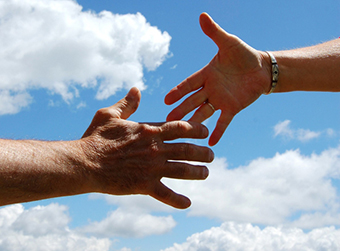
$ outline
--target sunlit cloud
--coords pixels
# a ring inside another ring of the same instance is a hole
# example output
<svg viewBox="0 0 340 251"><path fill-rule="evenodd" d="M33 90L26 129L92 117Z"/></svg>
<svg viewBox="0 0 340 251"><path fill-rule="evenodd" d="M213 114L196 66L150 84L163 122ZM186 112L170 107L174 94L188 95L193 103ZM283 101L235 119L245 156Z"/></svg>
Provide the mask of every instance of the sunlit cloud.
<svg viewBox="0 0 340 251"><path fill-rule="evenodd" d="M205 216L211 218L216 218L224 221L249 222L259 224L274 225L278 224L291 225L308 229L332 225L340 225L340 198L337 192L337 188L333 185L332 180L340 180L340 147L326 150L320 154L313 154L309 156L304 156L297 150L291 150L281 154L277 153L273 158L259 158L252 161L247 165L229 169L227 160L219 157L209 166L210 174L207 180L198 186L193 183L186 183L170 180L167 184L172 185L175 189L188 195L192 200L192 206L189 211L189 215Z"/></svg>
<svg viewBox="0 0 340 251"><path fill-rule="evenodd" d="M60 94L65 102L71 102L75 97L79 97L79 88L95 88L97 99L106 99L121 89L136 86L142 90L146 88L143 79L143 70L155 70L167 58L171 38L167 32L162 32L156 27L151 26L141 13L121 15L105 11L98 13L82 10L82 6L71 0L60 1L50 0L8 0L0 2L0 114L14 114L30 104L34 99L30 94L30 90L45 89L51 94Z"/></svg>
<svg viewBox="0 0 340 251"><path fill-rule="evenodd" d="M239 224L232 222L226 222L219 227L215 227L193 235L187 238L186 242L180 244L176 243L163 251L186 251L209 250L226 250L230 251L245 250L267 250L284 251L293 250L336 251L340 249L340 230L338 230L333 227L315 229L307 233L298 228L268 227L261 229L259 227L248 224Z"/></svg>
<svg viewBox="0 0 340 251"><path fill-rule="evenodd" d="M101 238L89 237L70 229L68 226L71 220L68 214L68 210L66 206L55 204L51 204L47 206L39 206L29 209L25 209L22 205L18 204L0 208L0 250L6 251L27 250L43 251L47 250L60 251L70 250L81 251L87 250L96 251L108 251L112 241L106 238Z"/></svg>
<svg viewBox="0 0 340 251"><path fill-rule="evenodd" d="M282 122L281 122L274 126L274 137L280 136L284 138L289 140L294 139L296 139L302 142L306 142L313 139L318 138L321 134L321 132L318 132L312 131L308 129L292 129L290 126L291 122L290 120L286 120ZM331 132L328 129L327 133L329 136Z"/></svg>
<svg viewBox="0 0 340 251"><path fill-rule="evenodd" d="M111 237L115 236L132 237L136 237L140 238L152 235L158 235L163 234L168 232L176 226L176 223L172 217L173 216L154 216L149 214L137 212L132 210L128 210L119 208L115 211L113 211L103 220L99 222L94 222L85 227L80 230L82 232L90 233L90 234L102 237Z"/></svg>

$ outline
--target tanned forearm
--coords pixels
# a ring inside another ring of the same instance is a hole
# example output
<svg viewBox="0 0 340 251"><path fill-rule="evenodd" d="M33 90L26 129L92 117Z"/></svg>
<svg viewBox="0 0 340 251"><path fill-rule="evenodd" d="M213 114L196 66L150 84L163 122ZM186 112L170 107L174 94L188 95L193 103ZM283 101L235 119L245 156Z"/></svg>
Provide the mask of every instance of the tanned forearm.
<svg viewBox="0 0 340 251"><path fill-rule="evenodd" d="M56 142L25 140L0 140L0 205L5 205L14 203L31 201L54 197L64 196L77 194L85 192L82 184L85 177L85 172L78 163L77 157L74 146L77 142L76 141L64 142L60 141Z"/></svg>
<svg viewBox="0 0 340 251"><path fill-rule="evenodd" d="M284 51L279 51L273 52L279 66L280 72L278 84L274 91L275 92L306 91L321 91L336 92L340 91L339 70L340 72L340 39L336 39L319 45L292 50Z"/></svg>

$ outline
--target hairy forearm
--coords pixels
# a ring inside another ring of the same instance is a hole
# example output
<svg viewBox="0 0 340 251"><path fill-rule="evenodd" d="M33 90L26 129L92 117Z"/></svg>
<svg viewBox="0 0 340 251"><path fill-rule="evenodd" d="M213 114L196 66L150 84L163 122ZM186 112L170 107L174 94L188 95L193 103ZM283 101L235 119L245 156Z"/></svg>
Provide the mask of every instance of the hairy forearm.
<svg viewBox="0 0 340 251"><path fill-rule="evenodd" d="M78 155L74 147L77 141L64 142L62 141L54 142L27 140L0 140L0 205L44 199L48 198L78 194L85 192L84 182L85 172L78 161Z"/></svg>
<svg viewBox="0 0 340 251"><path fill-rule="evenodd" d="M325 43L314 46L291 50L273 52L274 56L275 56L279 66L280 72L278 84L274 92L305 91L323 91L336 92L340 91L340 82L339 78L340 66L340 39L336 39Z"/></svg>

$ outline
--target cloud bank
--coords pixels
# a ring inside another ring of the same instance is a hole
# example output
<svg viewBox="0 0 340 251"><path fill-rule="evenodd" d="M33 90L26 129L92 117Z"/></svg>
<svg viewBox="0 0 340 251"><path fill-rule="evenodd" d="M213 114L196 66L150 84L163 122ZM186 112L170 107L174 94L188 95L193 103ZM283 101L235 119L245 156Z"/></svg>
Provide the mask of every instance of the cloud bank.
<svg viewBox="0 0 340 251"><path fill-rule="evenodd" d="M273 158L259 158L252 161L247 165L233 169L229 169L226 159L218 158L209 166L210 174L207 180L198 186L192 182L187 183L170 180L168 184L176 190L188 195L193 202L188 214L220 219L222 221L231 221L269 225L276 225L280 224L308 229L332 225L340 225L340 199L336 185L340 177L340 147L326 150L319 154L303 155L297 150L291 150L281 154L277 153Z"/></svg>
<svg viewBox="0 0 340 251"><path fill-rule="evenodd" d="M248 224L237 224L233 222L227 222L218 227L212 228L203 232L195 234L189 237L185 243L181 244L174 244L174 246L166 249L163 251L195 251L199 250L222 251L255 250L278 251L294 251L298 250L303 251L311 250L318 251L335 251L340 249L340 230L337 230L333 227L316 229L308 233L304 233L301 229L295 228L267 227L262 230L258 227Z"/></svg>
<svg viewBox="0 0 340 251"><path fill-rule="evenodd" d="M93 234L97 236L104 237L120 236L125 237L135 237L140 238L152 235L158 235L163 234L168 232L176 226L176 223L172 216L160 217L162 216L155 216L137 211L134 211L130 209L123 209L119 208L115 211L110 212L108 216L103 220L99 222L94 222L85 227L80 230L82 232Z"/></svg>
<svg viewBox="0 0 340 251"><path fill-rule="evenodd" d="M111 243L110 239L89 237L71 230L68 227L70 219L67 213L67 207L56 204L51 204L45 207L41 206L35 207L31 209L25 210L23 206L19 204L15 205L9 206L0 209L0 250L7 251L16 251L14 250L28 251L32 250L39 251L62 251L66 250L75 251L104 251L109 250Z"/></svg>
<svg viewBox="0 0 340 251"><path fill-rule="evenodd" d="M61 95L66 102L70 102L74 98L79 96L79 88L97 88L96 99L106 99L120 89L136 86L142 89L147 88L143 82L143 69L154 70L164 61L169 52L169 47L171 38L167 32L162 32L156 27L151 26L140 13L123 15L115 14L104 10L98 14L89 11L84 12L79 4L71 0L8 0L0 2L0 115L17 113L32 102L33 98L30 94L30 90L45 89L50 93Z"/></svg>
<svg viewBox="0 0 340 251"><path fill-rule="evenodd" d="M142 231L143 227L154 226L162 228L161 222L170 222L164 217L159 217L158 221L146 216L135 222L135 228L132 224L120 224L128 217L130 221L138 219L139 215L132 216L129 212L119 210L109 215L108 219L115 220L103 226L104 221L98 224L93 222L81 229L73 230L68 227L71 219L68 215L68 210L66 206L55 204L51 204L47 206L38 206L27 210L20 204L0 208L0 249L5 251L24 250L47 250L51 251L68 250L103 251L114 250L114 242L105 237L90 237L84 233L89 229L94 227L92 232L96 235L109 236L112 232L112 228L125 234L133 228ZM188 237L185 243L180 244L176 243L163 251L182 251L211 250L215 251L258 250L278 251L309 250L319 251L324 250L334 251L340 249L340 230L333 227L326 227L314 229L308 233L299 228L293 227L268 226L262 229L249 223L224 222L218 227L214 227ZM128 237L142 237L146 235L135 236L127 234ZM125 247L121 251L133 250Z"/></svg>
<svg viewBox="0 0 340 251"><path fill-rule="evenodd" d="M8 251L21 250L50 250L57 251L61 250L84 251L102 251L109 250L113 243L110 239L118 237L142 238L147 236L164 234L174 228L177 225L172 216L155 216L130 210L126 210L118 209L108 214L107 218L99 222L91 222L87 225L76 229L70 229L68 226L71 220L68 214L68 207L57 204L51 204L47 206L37 206L26 210L20 203L15 205L8 206L0 209L0 250Z"/></svg>

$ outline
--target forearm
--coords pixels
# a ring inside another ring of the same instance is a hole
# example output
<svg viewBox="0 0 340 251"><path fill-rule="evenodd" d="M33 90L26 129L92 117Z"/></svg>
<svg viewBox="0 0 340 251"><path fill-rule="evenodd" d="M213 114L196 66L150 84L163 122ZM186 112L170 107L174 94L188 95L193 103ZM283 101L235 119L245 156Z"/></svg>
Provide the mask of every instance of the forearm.
<svg viewBox="0 0 340 251"><path fill-rule="evenodd" d="M21 141L13 140L0 140L0 205L31 201L55 197L72 195L86 192L85 185L85 171L81 166L77 156L78 154L75 149L76 141L65 142L61 141L57 142L53 142L26 140Z"/></svg>
<svg viewBox="0 0 340 251"><path fill-rule="evenodd" d="M319 45L298 49L283 51L277 51L273 53L278 63L280 72L277 86L274 91L275 92L306 91L323 91L336 92L340 91L340 82L339 78L340 72L340 39L336 39Z"/></svg>

